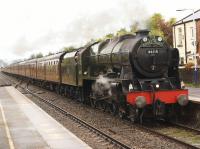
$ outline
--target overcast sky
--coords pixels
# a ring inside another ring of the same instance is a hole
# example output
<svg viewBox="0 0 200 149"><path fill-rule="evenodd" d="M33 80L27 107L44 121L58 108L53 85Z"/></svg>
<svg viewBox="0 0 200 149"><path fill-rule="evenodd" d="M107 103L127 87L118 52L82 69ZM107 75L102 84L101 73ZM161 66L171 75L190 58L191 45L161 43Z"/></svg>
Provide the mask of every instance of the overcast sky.
<svg viewBox="0 0 200 149"><path fill-rule="evenodd" d="M184 12L176 12L176 9L189 8L200 9L200 1L196 0L185 1L183 0L169 0L167 1L161 0L98 0L0 0L0 52L1 50L0 59L9 62L18 59L28 58L33 53L41 52L46 55L49 51L54 52L58 51L65 46L75 45L75 46L83 44L92 38L97 38L116 31L121 28L124 27L128 28L133 22L138 21L141 28L145 28L144 20L154 13L159 12L166 18L175 17L179 19L190 13L190 11Z"/></svg>

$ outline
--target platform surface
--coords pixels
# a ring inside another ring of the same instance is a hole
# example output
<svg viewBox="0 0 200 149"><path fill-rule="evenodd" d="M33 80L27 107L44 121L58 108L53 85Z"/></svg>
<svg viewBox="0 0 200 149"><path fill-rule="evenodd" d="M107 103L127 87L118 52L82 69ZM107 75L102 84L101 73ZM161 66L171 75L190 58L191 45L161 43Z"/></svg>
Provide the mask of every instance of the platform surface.
<svg viewBox="0 0 200 149"><path fill-rule="evenodd" d="M13 87L0 87L0 148L5 149L64 149L82 149L91 148L87 144L82 141L69 131L60 124L45 112L26 97Z"/></svg>
<svg viewBox="0 0 200 149"><path fill-rule="evenodd" d="M200 88L193 88L189 87L187 88L189 91L189 100L193 102L198 103L200 104Z"/></svg>

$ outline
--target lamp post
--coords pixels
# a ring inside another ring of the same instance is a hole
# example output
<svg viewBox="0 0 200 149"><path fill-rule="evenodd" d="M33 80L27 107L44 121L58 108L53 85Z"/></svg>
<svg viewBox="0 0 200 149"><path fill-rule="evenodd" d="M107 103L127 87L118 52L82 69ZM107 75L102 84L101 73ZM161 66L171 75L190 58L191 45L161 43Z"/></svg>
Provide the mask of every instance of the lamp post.
<svg viewBox="0 0 200 149"><path fill-rule="evenodd" d="M196 30L195 15L194 17L195 12L194 9L180 9L175 11L189 11L187 10L192 11L193 20L192 18L193 22L193 26L195 26L193 28L194 32L193 30L194 36L193 37L193 41L195 52L193 53L194 59L194 81L196 85L198 82L198 75L197 64L197 60L196 56L198 55L197 52L196 36Z"/></svg>

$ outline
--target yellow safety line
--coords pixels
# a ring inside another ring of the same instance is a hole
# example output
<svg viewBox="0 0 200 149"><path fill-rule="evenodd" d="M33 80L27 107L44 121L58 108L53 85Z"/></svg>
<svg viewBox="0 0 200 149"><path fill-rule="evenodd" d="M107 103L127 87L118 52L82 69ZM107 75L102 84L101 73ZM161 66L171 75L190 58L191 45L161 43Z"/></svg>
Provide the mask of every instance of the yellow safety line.
<svg viewBox="0 0 200 149"><path fill-rule="evenodd" d="M12 140L8 126L6 120L4 111L2 106L0 103L0 109L2 114L3 122L5 126L6 134L8 138L9 145L10 149L15 149L14 144Z"/></svg>

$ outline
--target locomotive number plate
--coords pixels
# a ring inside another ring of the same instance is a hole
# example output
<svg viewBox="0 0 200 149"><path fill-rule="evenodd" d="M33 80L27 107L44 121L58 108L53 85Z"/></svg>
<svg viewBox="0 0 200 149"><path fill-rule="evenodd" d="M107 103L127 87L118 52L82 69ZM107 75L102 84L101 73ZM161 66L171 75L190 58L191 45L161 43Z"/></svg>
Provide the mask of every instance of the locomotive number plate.
<svg viewBox="0 0 200 149"><path fill-rule="evenodd" d="M159 50L157 49L149 49L146 51L148 55L149 53L150 55L155 54L159 54Z"/></svg>

